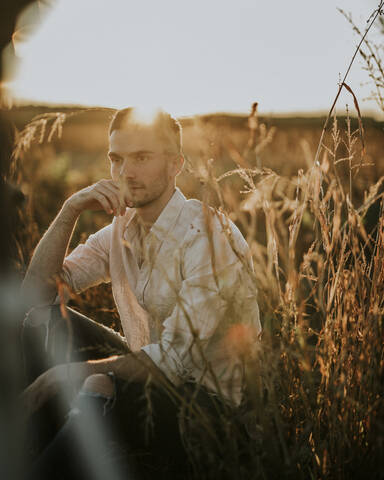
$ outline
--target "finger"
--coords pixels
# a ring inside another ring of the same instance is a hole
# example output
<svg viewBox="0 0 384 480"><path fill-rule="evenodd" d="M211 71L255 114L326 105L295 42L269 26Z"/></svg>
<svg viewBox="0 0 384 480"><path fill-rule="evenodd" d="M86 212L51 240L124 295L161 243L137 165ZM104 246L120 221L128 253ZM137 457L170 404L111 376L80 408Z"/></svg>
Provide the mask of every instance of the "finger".
<svg viewBox="0 0 384 480"><path fill-rule="evenodd" d="M121 182L116 182L112 180L108 180L110 181L106 181L105 185L112 189L117 196L119 201L120 209L120 214L124 216L126 209L127 205L125 201L123 193L123 189L121 187Z"/></svg>
<svg viewBox="0 0 384 480"><path fill-rule="evenodd" d="M107 188L118 196L118 198L121 198L121 189L119 183L121 182L116 182L113 180L102 180L99 184Z"/></svg>
<svg viewBox="0 0 384 480"><path fill-rule="evenodd" d="M119 189L119 187L118 183L111 179L101 179L99 183L101 184L110 186L112 188L118 193Z"/></svg>
<svg viewBox="0 0 384 480"><path fill-rule="evenodd" d="M113 205L110 203L108 198L101 193L97 191L94 191L94 197L95 199L107 213L112 214L113 212Z"/></svg>
<svg viewBox="0 0 384 480"><path fill-rule="evenodd" d="M117 195L113 192L110 191L107 187L100 185L99 184L96 191L104 197L106 198L112 209L114 214L116 215L116 213L119 209L120 205Z"/></svg>
<svg viewBox="0 0 384 480"><path fill-rule="evenodd" d="M119 193L116 189L112 188L112 186L104 184L105 185L100 185L99 189L109 200L113 205L113 207L115 214L119 214L120 213L125 212L125 205L122 204Z"/></svg>

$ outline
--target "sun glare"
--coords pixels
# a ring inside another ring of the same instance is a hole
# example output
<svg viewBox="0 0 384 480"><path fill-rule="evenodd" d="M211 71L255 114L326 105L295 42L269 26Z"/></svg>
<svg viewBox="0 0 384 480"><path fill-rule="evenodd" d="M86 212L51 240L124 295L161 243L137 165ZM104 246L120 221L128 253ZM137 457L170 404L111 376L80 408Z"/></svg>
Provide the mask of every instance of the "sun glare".
<svg viewBox="0 0 384 480"><path fill-rule="evenodd" d="M275 5L245 0L237 2L217 0L195 2L164 0L127 1L83 0L59 0L44 7L29 8L20 19L12 41L19 61L15 73L7 85L16 100L50 103L95 105L121 108L131 104L149 106L159 104L176 115L221 111L246 112L254 101L259 101L262 111L279 112L311 111L327 109L337 87L339 73L345 69L354 44L354 36L345 19L337 10L333 0L318 3L295 0L286 4L282 2L277 17ZM356 19L366 19L370 6L363 7L358 0L340 0L336 6L354 10ZM358 68L351 72L352 85L360 89L359 98L368 97L369 87L360 87L364 73ZM5 62L9 79L16 67ZM373 103L365 103L362 107L373 108ZM324 24L328 33L324 38ZM312 20L316 11L316 23Z"/></svg>
<svg viewBox="0 0 384 480"><path fill-rule="evenodd" d="M164 110L164 108L157 106L151 105L147 103L142 103L139 107L135 107L134 112L134 117L136 121L140 124L145 125L150 125L153 121L156 116L156 115L160 110Z"/></svg>

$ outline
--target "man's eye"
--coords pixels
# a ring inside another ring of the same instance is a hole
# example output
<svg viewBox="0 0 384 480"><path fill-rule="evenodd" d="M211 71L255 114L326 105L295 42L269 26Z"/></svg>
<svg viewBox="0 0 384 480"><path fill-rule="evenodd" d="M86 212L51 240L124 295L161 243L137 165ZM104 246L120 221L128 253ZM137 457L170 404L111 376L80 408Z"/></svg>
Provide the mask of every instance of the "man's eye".
<svg viewBox="0 0 384 480"><path fill-rule="evenodd" d="M136 161L140 163L145 162L148 158L148 156L143 154L144 155L137 155L136 157Z"/></svg>
<svg viewBox="0 0 384 480"><path fill-rule="evenodd" d="M110 158L111 162L115 163L119 163L121 162L121 158L117 157L112 157Z"/></svg>

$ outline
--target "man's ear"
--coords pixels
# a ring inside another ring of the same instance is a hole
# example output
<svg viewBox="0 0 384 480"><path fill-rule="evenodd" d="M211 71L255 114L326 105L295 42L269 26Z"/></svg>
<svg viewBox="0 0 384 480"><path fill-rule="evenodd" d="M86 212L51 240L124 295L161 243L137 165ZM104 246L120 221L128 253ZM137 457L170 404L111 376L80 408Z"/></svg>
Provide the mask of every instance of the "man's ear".
<svg viewBox="0 0 384 480"><path fill-rule="evenodd" d="M174 157L173 162L172 160L173 171L176 177L182 170L184 165L184 163L185 160L183 154L178 154L178 155Z"/></svg>

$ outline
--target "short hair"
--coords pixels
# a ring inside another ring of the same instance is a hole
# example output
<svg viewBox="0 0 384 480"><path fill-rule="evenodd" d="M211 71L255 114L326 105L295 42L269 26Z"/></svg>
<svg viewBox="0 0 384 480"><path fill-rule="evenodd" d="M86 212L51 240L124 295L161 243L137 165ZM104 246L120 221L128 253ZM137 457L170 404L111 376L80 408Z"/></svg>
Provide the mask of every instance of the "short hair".
<svg viewBox="0 0 384 480"><path fill-rule="evenodd" d="M141 121L139 116L140 110L134 107L129 107L116 111L111 121L109 128L109 135L111 135L114 130L128 129L132 127L148 126L153 128L160 138L172 146L173 150L176 146L177 153L182 154L182 128L180 122L166 111L161 110L157 110L151 118L149 122Z"/></svg>

